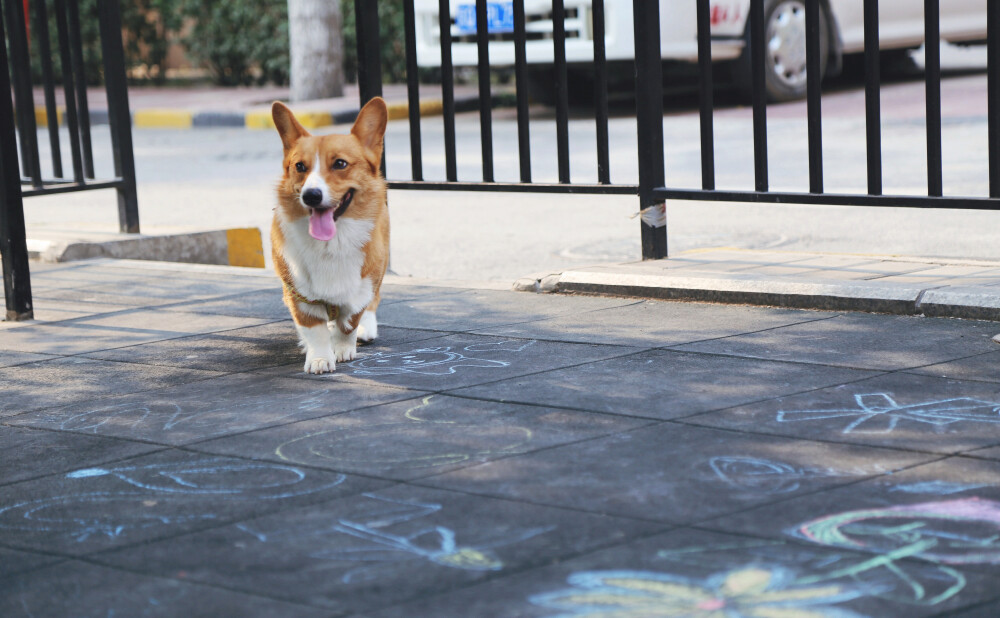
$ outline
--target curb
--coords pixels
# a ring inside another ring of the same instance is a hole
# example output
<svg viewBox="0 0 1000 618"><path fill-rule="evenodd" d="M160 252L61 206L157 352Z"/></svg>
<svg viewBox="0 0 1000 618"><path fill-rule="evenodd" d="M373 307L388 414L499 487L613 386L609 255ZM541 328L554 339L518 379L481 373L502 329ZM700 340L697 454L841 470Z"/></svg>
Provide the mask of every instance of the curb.
<svg viewBox="0 0 1000 618"><path fill-rule="evenodd" d="M770 306L833 311L848 311L1000 321L1000 290L990 291L986 288L941 287L924 288L871 281L825 281L795 282L762 276L743 275L702 272L670 276L579 271L565 271L561 273L540 273L519 279L512 288L517 291L624 296L653 299Z"/></svg>
<svg viewBox="0 0 1000 618"><path fill-rule="evenodd" d="M131 115L133 128L181 129L204 128L240 128L270 130L274 128L270 108L234 112L202 111L162 108L151 108L133 111ZM360 111L360 107L346 110L334 111L308 110L296 112L295 117L308 129L353 123ZM442 115L444 107L442 99L422 99L420 103L420 116L425 117ZM388 103L389 120L407 119L409 115L409 102ZM454 100L455 112L476 111L480 106L478 97L466 97ZM511 94L498 94L491 97L491 108L516 106L516 97ZM90 122L92 126L109 124L107 109L90 110ZM36 125L40 128L47 126L48 113L44 106L35 106ZM60 107L56 109L58 125L63 126L65 122L65 107Z"/></svg>
<svg viewBox="0 0 1000 618"><path fill-rule="evenodd" d="M66 241L27 240L29 259L48 263L73 261L99 258L110 258L213 265L238 266L263 269L265 265L261 233L258 228L234 228L222 230L168 235L125 235L121 238L101 241L74 240Z"/></svg>

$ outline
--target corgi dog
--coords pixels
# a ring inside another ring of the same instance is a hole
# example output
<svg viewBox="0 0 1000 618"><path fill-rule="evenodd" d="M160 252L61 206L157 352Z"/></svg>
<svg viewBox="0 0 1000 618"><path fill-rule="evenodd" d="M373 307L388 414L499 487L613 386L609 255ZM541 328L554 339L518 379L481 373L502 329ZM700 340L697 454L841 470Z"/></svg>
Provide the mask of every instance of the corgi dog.
<svg viewBox="0 0 1000 618"><path fill-rule="evenodd" d="M379 97L365 104L348 135L313 136L302 127L288 107L278 101L272 104L272 116L283 145L283 174L277 186L278 201L271 228L273 263L284 288L283 299L291 314L306 356L303 370L314 375L335 371L335 362L355 360L357 340L370 341L377 337L376 310L380 301L380 287L387 267L389 251L389 223L386 183L380 171L387 117L386 103Z"/></svg>

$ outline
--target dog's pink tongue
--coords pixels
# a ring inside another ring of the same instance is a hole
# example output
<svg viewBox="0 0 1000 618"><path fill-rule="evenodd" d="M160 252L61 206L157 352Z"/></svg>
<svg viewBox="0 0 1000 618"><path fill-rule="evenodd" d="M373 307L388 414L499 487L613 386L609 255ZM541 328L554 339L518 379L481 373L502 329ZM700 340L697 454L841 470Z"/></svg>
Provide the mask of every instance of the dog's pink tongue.
<svg viewBox="0 0 1000 618"><path fill-rule="evenodd" d="M336 224L333 218L333 208L328 208L321 210L313 210L310 215L309 226L309 232L312 237L318 240L325 241L331 240L336 234Z"/></svg>

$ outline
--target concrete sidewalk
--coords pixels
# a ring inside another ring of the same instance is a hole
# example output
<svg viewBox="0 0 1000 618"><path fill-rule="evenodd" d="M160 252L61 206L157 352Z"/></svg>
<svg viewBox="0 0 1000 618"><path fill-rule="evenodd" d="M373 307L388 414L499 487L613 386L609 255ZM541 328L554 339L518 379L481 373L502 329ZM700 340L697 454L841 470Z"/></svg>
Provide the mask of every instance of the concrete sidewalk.
<svg viewBox="0 0 1000 618"><path fill-rule="evenodd" d="M181 129L221 127L244 127L254 129L272 129L270 106L274 100L289 101L289 87L170 87L129 87L129 102L134 128L170 128ZM357 84L347 84L341 97L290 103L298 119L309 129L337 124L348 124L353 122L359 110L359 92ZM408 118L407 84L385 84L382 97L387 100L390 119ZM422 116L440 115L442 111L442 97L440 84L420 84L420 108ZM108 119L106 92L101 88L89 88L88 103L92 124L106 124ZM478 86L455 85L454 94L456 109L463 112L478 108ZM43 89L37 87L34 92L36 120L40 128L45 126L47 115ZM494 104L506 103L513 99L506 88L494 88ZM57 112L60 124L64 123L65 99L63 91L56 91Z"/></svg>
<svg viewBox="0 0 1000 618"><path fill-rule="evenodd" d="M996 616L1000 611L1000 541L1000 354L993 322L602 297L597 298L386 282L379 338L330 376L306 376L276 278L259 270L128 261L95 260L33 267L38 323L0 324L0 489L0 614L6 616L121 615L180 616L504 616L607 615Z"/></svg>
<svg viewBox="0 0 1000 618"><path fill-rule="evenodd" d="M815 309L994 320L1000 320L1000 263L985 261L887 256L763 251L722 248L686 252L667 259L603 265L526 276L515 282L514 289L521 291L602 294L645 298L750 304Z"/></svg>

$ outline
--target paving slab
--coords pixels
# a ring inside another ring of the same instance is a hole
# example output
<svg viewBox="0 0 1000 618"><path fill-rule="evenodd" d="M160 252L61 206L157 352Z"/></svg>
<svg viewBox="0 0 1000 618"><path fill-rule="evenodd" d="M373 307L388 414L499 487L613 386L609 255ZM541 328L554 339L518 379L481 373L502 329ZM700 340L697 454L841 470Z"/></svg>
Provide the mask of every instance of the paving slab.
<svg viewBox="0 0 1000 618"><path fill-rule="evenodd" d="M420 481L433 486L613 515L627 515L678 524L687 524L771 502L784 500L799 493L809 493L934 459L931 455L861 448L752 435L665 423L665 424L475 466Z"/></svg>
<svg viewBox="0 0 1000 618"><path fill-rule="evenodd" d="M980 571L995 577L1000 560L1000 544L996 533L1000 519L1000 462L961 457L950 458L921 465L890 475L863 481L849 487L793 498L779 505L769 505L709 522L706 527L769 538L792 538L836 549L859 550L882 556L890 553L968 572Z"/></svg>
<svg viewBox="0 0 1000 618"><path fill-rule="evenodd" d="M505 402L516 402L562 406L577 409L661 419L675 419L699 413L862 379L874 376L877 372L711 355L659 350L652 350L628 356L606 360L450 391L455 394Z"/></svg>
<svg viewBox="0 0 1000 618"><path fill-rule="evenodd" d="M863 381L688 418L686 423L810 439L881 446L947 454L1000 444L1000 384L953 380L899 373L876 377Z"/></svg>
<svg viewBox="0 0 1000 618"><path fill-rule="evenodd" d="M515 294L506 291L484 290L471 290L463 294L439 296L435 295L386 305L378 311L379 322L390 326L451 331L465 331L476 330L508 324L528 322L561 315L581 314L590 311L635 303L635 300L615 298L585 298L573 299L556 296L542 296Z"/></svg>
<svg viewBox="0 0 1000 618"><path fill-rule="evenodd" d="M1000 382L1000 352L991 352L944 363L908 370L913 373L956 379L995 382Z"/></svg>
<svg viewBox="0 0 1000 618"><path fill-rule="evenodd" d="M173 385L188 384L218 376L220 373L178 368L155 368L150 366L119 363L74 357L70 357L31 363L14 367L0 368L0 392L4 393L0 405L0 418L20 413L79 402L87 402L116 395L146 391Z"/></svg>
<svg viewBox="0 0 1000 618"><path fill-rule="evenodd" d="M246 293L241 293L225 298L173 305L164 308L168 311L180 311L184 312L242 317L253 317L280 320L289 318L289 311L282 300L282 293L279 282L275 281L276 285L273 290L263 290Z"/></svg>
<svg viewBox="0 0 1000 618"><path fill-rule="evenodd" d="M622 345L659 347L713 339L830 318L838 314L825 312L752 307L703 303L689 303L662 301L643 301L605 309L483 329L474 331L480 334Z"/></svg>
<svg viewBox="0 0 1000 618"><path fill-rule="evenodd" d="M233 616L258 617L287 616L291 618L318 618L329 614L313 608L291 603L277 601L259 596L189 583L175 578L163 578L144 576L74 560L11 578L4 582L5 594L0 595L0 614L7 616L143 616L156 617L195 616Z"/></svg>
<svg viewBox="0 0 1000 618"><path fill-rule="evenodd" d="M416 397L421 393L391 388L362 386L348 383L317 385L304 381L247 374L239 374L134 395L98 401L82 401L70 406L24 414L10 420L14 424L41 428L117 437L169 445L185 445L223 435L230 435L294 421L315 418L388 402ZM154 373L167 372L168 368L156 368ZM149 371L149 366L133 365Z"/></svg>
<svg viewBox="0 0 1000 618"><path fill-rule="evenodd" d="M59 356L51 355L30 353L11 351L3 351L0 355L0 367L6 367L34 363L59 358Z"/></svg>
<svg viewBox="0 0 1000 618"><path fill-rule="evenodd" d="M916 560L873 561L870 554L843 549L835 550L783 540L767 540L681 528L541 568L389 608L369 615L378 618L413 616L649 616L833 616L843 618L866 616L931 616L994 597L990 576L975 573L961 574L960 587L939 566Z"/></svg>
<svg viewBox="0 0 1000 618"><path fill-rule="evenodd" d="M805 324L793 325L761 332L676 347L683 350L868 369L885 370L906 369L930 365L995 351L995 345L990 339L996 332L997 326L989 322L911 317L852 314L844 314L832 319Z"/></svg>
<svg viewBox="0 0 1000 618"><path fill-rule="evenodd" d="M386 351L360 349L357 360L337 364L336 372L319 375L303 374L301 363L268 371L268 373L318 382L351 381L360 384L380 384L435 391L458 388L593 361L636 353L637 348L569 343L463 334L454 334L404 344Z"/></svg>
<svg viewBox="0 0 1000 618"><path fill-rule="evenodd" d="M478 498L437 490L402 486L328 502L318 507L298 509L139 548L101 555L98 560L133 569L163 573L184 572L187 580L311 604L335 612L369 612L373 609L520 571L656 531L658 525L495 499Z"/></svg>
<svg viewBox="0 0 1000 618"><path fill-rule="evenodd" d="M5 453L0 486L18 481L54 474L64 473L80 467L83 462L90 464L103 464L158 450L157 446L130 441L102 437L41 430L24 427L4 427L0 434L0 452Z"/></svg>
<svg viewBox="0 0 1000 618"><path fill-rule="evenodd" d="M533 406L505 405L438 395L429 395L418 398L287 425L199 444L197 450L213 453L255 456L264 459L401 480L420 478L493 460L516 456L559 445L630 430L650 422Z"/></svg>
<svg viewBox="0 0 1000 618"><path fill-rule="evenodd" d="M387 485L383 481L292 466L171 450L142 456L110 465L84 466L74 471L5 486L5 494L17 497L0 507L0 543L12 548L75 556L166 538L288 508L325 502L334 498L378 489Z"/></svg>
<svg viewBox="0 0 1000 618"><path fill-rule="evenodd" d="M62 561L64 559L54 556L16 550L0 547L0 578L5 578L13 574L25 572L29 571Z"/></svg>

